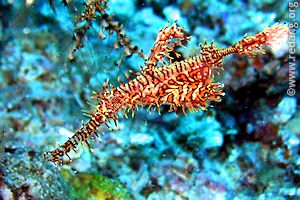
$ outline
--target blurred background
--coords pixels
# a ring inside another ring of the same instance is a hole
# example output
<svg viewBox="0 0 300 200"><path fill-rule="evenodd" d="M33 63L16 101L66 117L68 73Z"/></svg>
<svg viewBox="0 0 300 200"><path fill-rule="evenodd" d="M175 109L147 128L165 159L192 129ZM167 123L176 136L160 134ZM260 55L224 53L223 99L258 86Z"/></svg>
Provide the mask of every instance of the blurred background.
<svg viewBox="0 0 300 200"><path fill-rule="evenodd" d="M70 154L73 161L58 167L43 160L42 152L55 149L75 133L87 119L81 112L95 109L90 104L97 104L90 97L93 91L101 92L103 83L108 79L113 85L118 86L118 75L125 82L125 73L131 69L137 71L144 65L144 58L148 55L160 28L177 21L192 38L185 48L177 49L183 59L200 53L199 45L205 38L221 47L226 47L242 39L245 34L252 35L279 21L299 24L300 12L295 3L283 0L229 0L215 1L181 0L173 1L143 0L112 0L108 2L100 0L102 10L90 22L78 20L88 4L94 1L73 0L50 1L32 0L0 0L0 132L0 199L149 199L154 200L243 199L300 199L300 152L299 67L300 42L298 29L288 38L296 43L294 58L289 57L291 46L283 45L273 49L266 47L266 54L258 54L254 58L238 55L233 55L225 59L224 69L216 79L225 84L223 100L207 111L189 112L187 116L168 112L169 106L161 106L161 116L155 110L151 113L139 108L134 117L127 118L120 112L120 123L113 130L103 129L106 134L102 138L103 142L91 141L92 153L86 145L79 145L78 154ZM287 95L291 80L295 80L295 95Z"/></svg>

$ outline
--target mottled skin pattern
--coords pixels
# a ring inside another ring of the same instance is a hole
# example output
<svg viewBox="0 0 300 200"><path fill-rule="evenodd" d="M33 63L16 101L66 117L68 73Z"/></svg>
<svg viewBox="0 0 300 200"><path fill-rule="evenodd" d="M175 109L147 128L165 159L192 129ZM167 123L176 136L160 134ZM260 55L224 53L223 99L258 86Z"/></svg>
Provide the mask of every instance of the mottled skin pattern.
<svg viewBox="0 0 300 200"><path fill-rule="evenodd" d="M104 84L102 93L93 92L97 95L93 97L99 100L96 110L90 115L90 119L88 123L84 125L68 140L58 148L50 152L45 152L45 159L57 163L62 163L62 157L71 151L76 149L77 145L82 142L87 142L87 138L94 138L94 135L98 136L96 132L97 128L112 119L116 125L118 120L116 115L119 111L124 110L125 116L130 109L134 114L134 109L140 106L148 106L149 110L152 106L156 107L159 113L160 105L165 104L170 105L170 111L177 111L180 106L182 111L186 115L186 108L191 111L206 110L210 102L220 102L224 92L222 92L223 84L214 81L214 75L216 71L220 69L224 58L228 55L234 53L242 54L252 56L256 54L252 50L258 50L262 52L261 45L273 45L279 39L287 36L288 30L286 26L277 24L264 30L256 35L244 38L230 47L222 49L218 48L212 44L208 44L200 45L201 49L200 55L188 58L179 62L172 62L173 58L169 55L171 51L179 58L179 54L174 50L175 46L182 46L182 41L187 42L191 38L184 35L183 28L179 27L174 22L174 24L159 31L158 36L144 67L141 72L130 72L136 75L136 79L130 79L127 73L128 82L124 83L119 79L120 84L118 88L113 86L108 87L108 81ZM163 63L162 66L158 66L159 62Z"/></svg>

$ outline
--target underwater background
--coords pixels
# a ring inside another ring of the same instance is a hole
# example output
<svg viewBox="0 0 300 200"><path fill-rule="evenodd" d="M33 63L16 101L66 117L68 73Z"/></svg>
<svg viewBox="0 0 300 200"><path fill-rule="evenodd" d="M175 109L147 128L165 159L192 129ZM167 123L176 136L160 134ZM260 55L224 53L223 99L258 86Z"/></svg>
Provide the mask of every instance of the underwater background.
<svg viewBox="0 0 300 200"><path fill-rule="evenodd" d="M289 47L284 47L274 50L266 47L266 54L259 53L253 57L234 55L227 57L218 78L224 85L225 97L206 111L188 112L188 116L168 112L169 106L161 106L161 115L156 111L148 112L147 108L138 110L133 118L120 113L118 127L104 128L105 135L101 136L102 141L89 142L94 152L84 144L79 145L75 153L70 154L72 161L57 165L43 160L43 152L55 149L75 133L89 118L83 115L83 111L93 110L92 91L102 91L102 85L108 79L113 85L118 85L118 75L125 81L125 74L130 70L138 71L142 67L160 29L176 20L192 38L186 47L178 50L184 58L200 53L199 45L205 38L221 47L226 47L242 39L245 33L252 35L279 21L299 24L300 18L299 8L292 1L268 0L224 0L220 1L180 0L169 1L149 0L111 0L97 17L92 20L89 29L82 29L84 22L75 22L91 1L53 0L0 0L0 7L0 135L0 199L114 199L160 200L261 199L300 199L300 119L299 100L300 96L299 69L300 40L298 28L296 32L295 60L290 60ZM287 90L291 85L291 72L294 77L295 95L288 95Z"/></svg>

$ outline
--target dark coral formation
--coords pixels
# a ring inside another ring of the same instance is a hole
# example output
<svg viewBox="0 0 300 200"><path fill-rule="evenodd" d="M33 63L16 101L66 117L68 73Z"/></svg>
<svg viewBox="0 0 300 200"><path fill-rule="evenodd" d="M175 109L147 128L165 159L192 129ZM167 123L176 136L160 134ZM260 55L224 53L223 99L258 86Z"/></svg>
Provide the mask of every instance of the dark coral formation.
<svg viewBox="0 0 300 200"><path fill-rule="evenodd" d="M41 156L40 152L37 151L31 148L25 147L21 145L11 145L11 143L5 146L11 146L6 148L5 149L5 153L3 158L0 164L0 199L5 199L69 199L69 188L57 168L45 163Z"/></svg>

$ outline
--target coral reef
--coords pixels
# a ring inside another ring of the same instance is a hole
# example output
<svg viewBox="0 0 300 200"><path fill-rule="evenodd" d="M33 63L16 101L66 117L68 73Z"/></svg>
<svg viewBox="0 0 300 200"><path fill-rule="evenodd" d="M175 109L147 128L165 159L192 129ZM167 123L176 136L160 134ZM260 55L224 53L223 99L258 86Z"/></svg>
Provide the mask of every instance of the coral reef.
<svg viewBox="0 0 300 200"><path fill-rule="evenodd" d="M85 193L78 189L77 197L84 194L96 199L96 194L114 198L120 194L125 199L249 199L300 199L299 146L300 142L299 81L299 29L295 29L295 61L289 58L289 46L283 46L279 48L264 48L265 53L249 57L242 55L233 55L226 58L220 75L215 74L214 81L224 84L222 90L226 93L221 102L209 104L215 107L195 113L186 110L187 117L180 113L168 112L169 105L160 105L160 114L156 111L149 113L146 108L135 110L135 118L129 113L127 119L122 113L118 113L118 127L108 124L111 128L103 127L105 135L101 136L102 142L90 142L93 152L83 146L70 153L73 162L66 161L63 166L56 166L51 163L43 161L41 152L53 150L65 142L66 138L71 137L82 121L90 119L82 115L82 109L90 114L90 104L98 104L90 98L92 91L101 91L100 85L108 79L111 84L117 86L119 77L125 81L124 74L130 70L138 71L148 63L135 52L129 57L124 55L125 46L116 51L113 46L118 39L118 32L112 31L112 35L100 25L105 17L112 16L111 21L126 31L126 38L130 38L130 45L135 46L149 56L159 29L164 27L168 20L171 24L176 20L179 27L185 27L184 35L191 36L189 42L174 48L180 57L170 51L169 56L174 57L173 63L199 54L198 44L203 42L204 38L223 48L240 41L245 34L253 35L277 22L291 22L287 0L245 1L234 0L208 1L188 0L166 1L148 0L144 1L110 0L105 10L107 16L97 13L95 19L82 38L82 45L75 54L76 59L70 62L68 57L76 42L73 37L80 28L86 26L86 21L74 23L92 1L63 1L27 1L5 0L0 2L0 115L1 119L0 126L0 169L0 199L58 199L75 198L72 193L73 188L86 188ZM286 91L289 87L290 69L290 61L295 63L295 96L288 96ZM293 7L296 16L294 23L299 23L299 11ZM97 37L101 29L107 38L102 40ZM109 192L105 192L98 187L107 187ZM135 75L130 73L129 78L134 79ZM53 3L54 13L49 2ZM159 67L165 64L158 62Z"/></svg>
<svg viewBox="0 0 300 200"><path fill-rule="evenodd" d="M75 175L71 175L70 172L66 171L64 172L63 173L65 178L69 183L72 188L71 190L71 194L72 198L77 199L104 199L125 200L129 200L131 199L127 190L121 184L116 181L110 179L99 174L77 173Z"/></svg>
<svg viewBox="0 0 300 200"><path fill-rule="evenodd" d="M0 198L3 199L69 199L70 197L69 192L69 188L61 174L59 172L57 168L50 165L44 162L41 156L41 152L39 152L31 148L9 142L6 146L4 155L1 161L0 166Z"/></svg>

